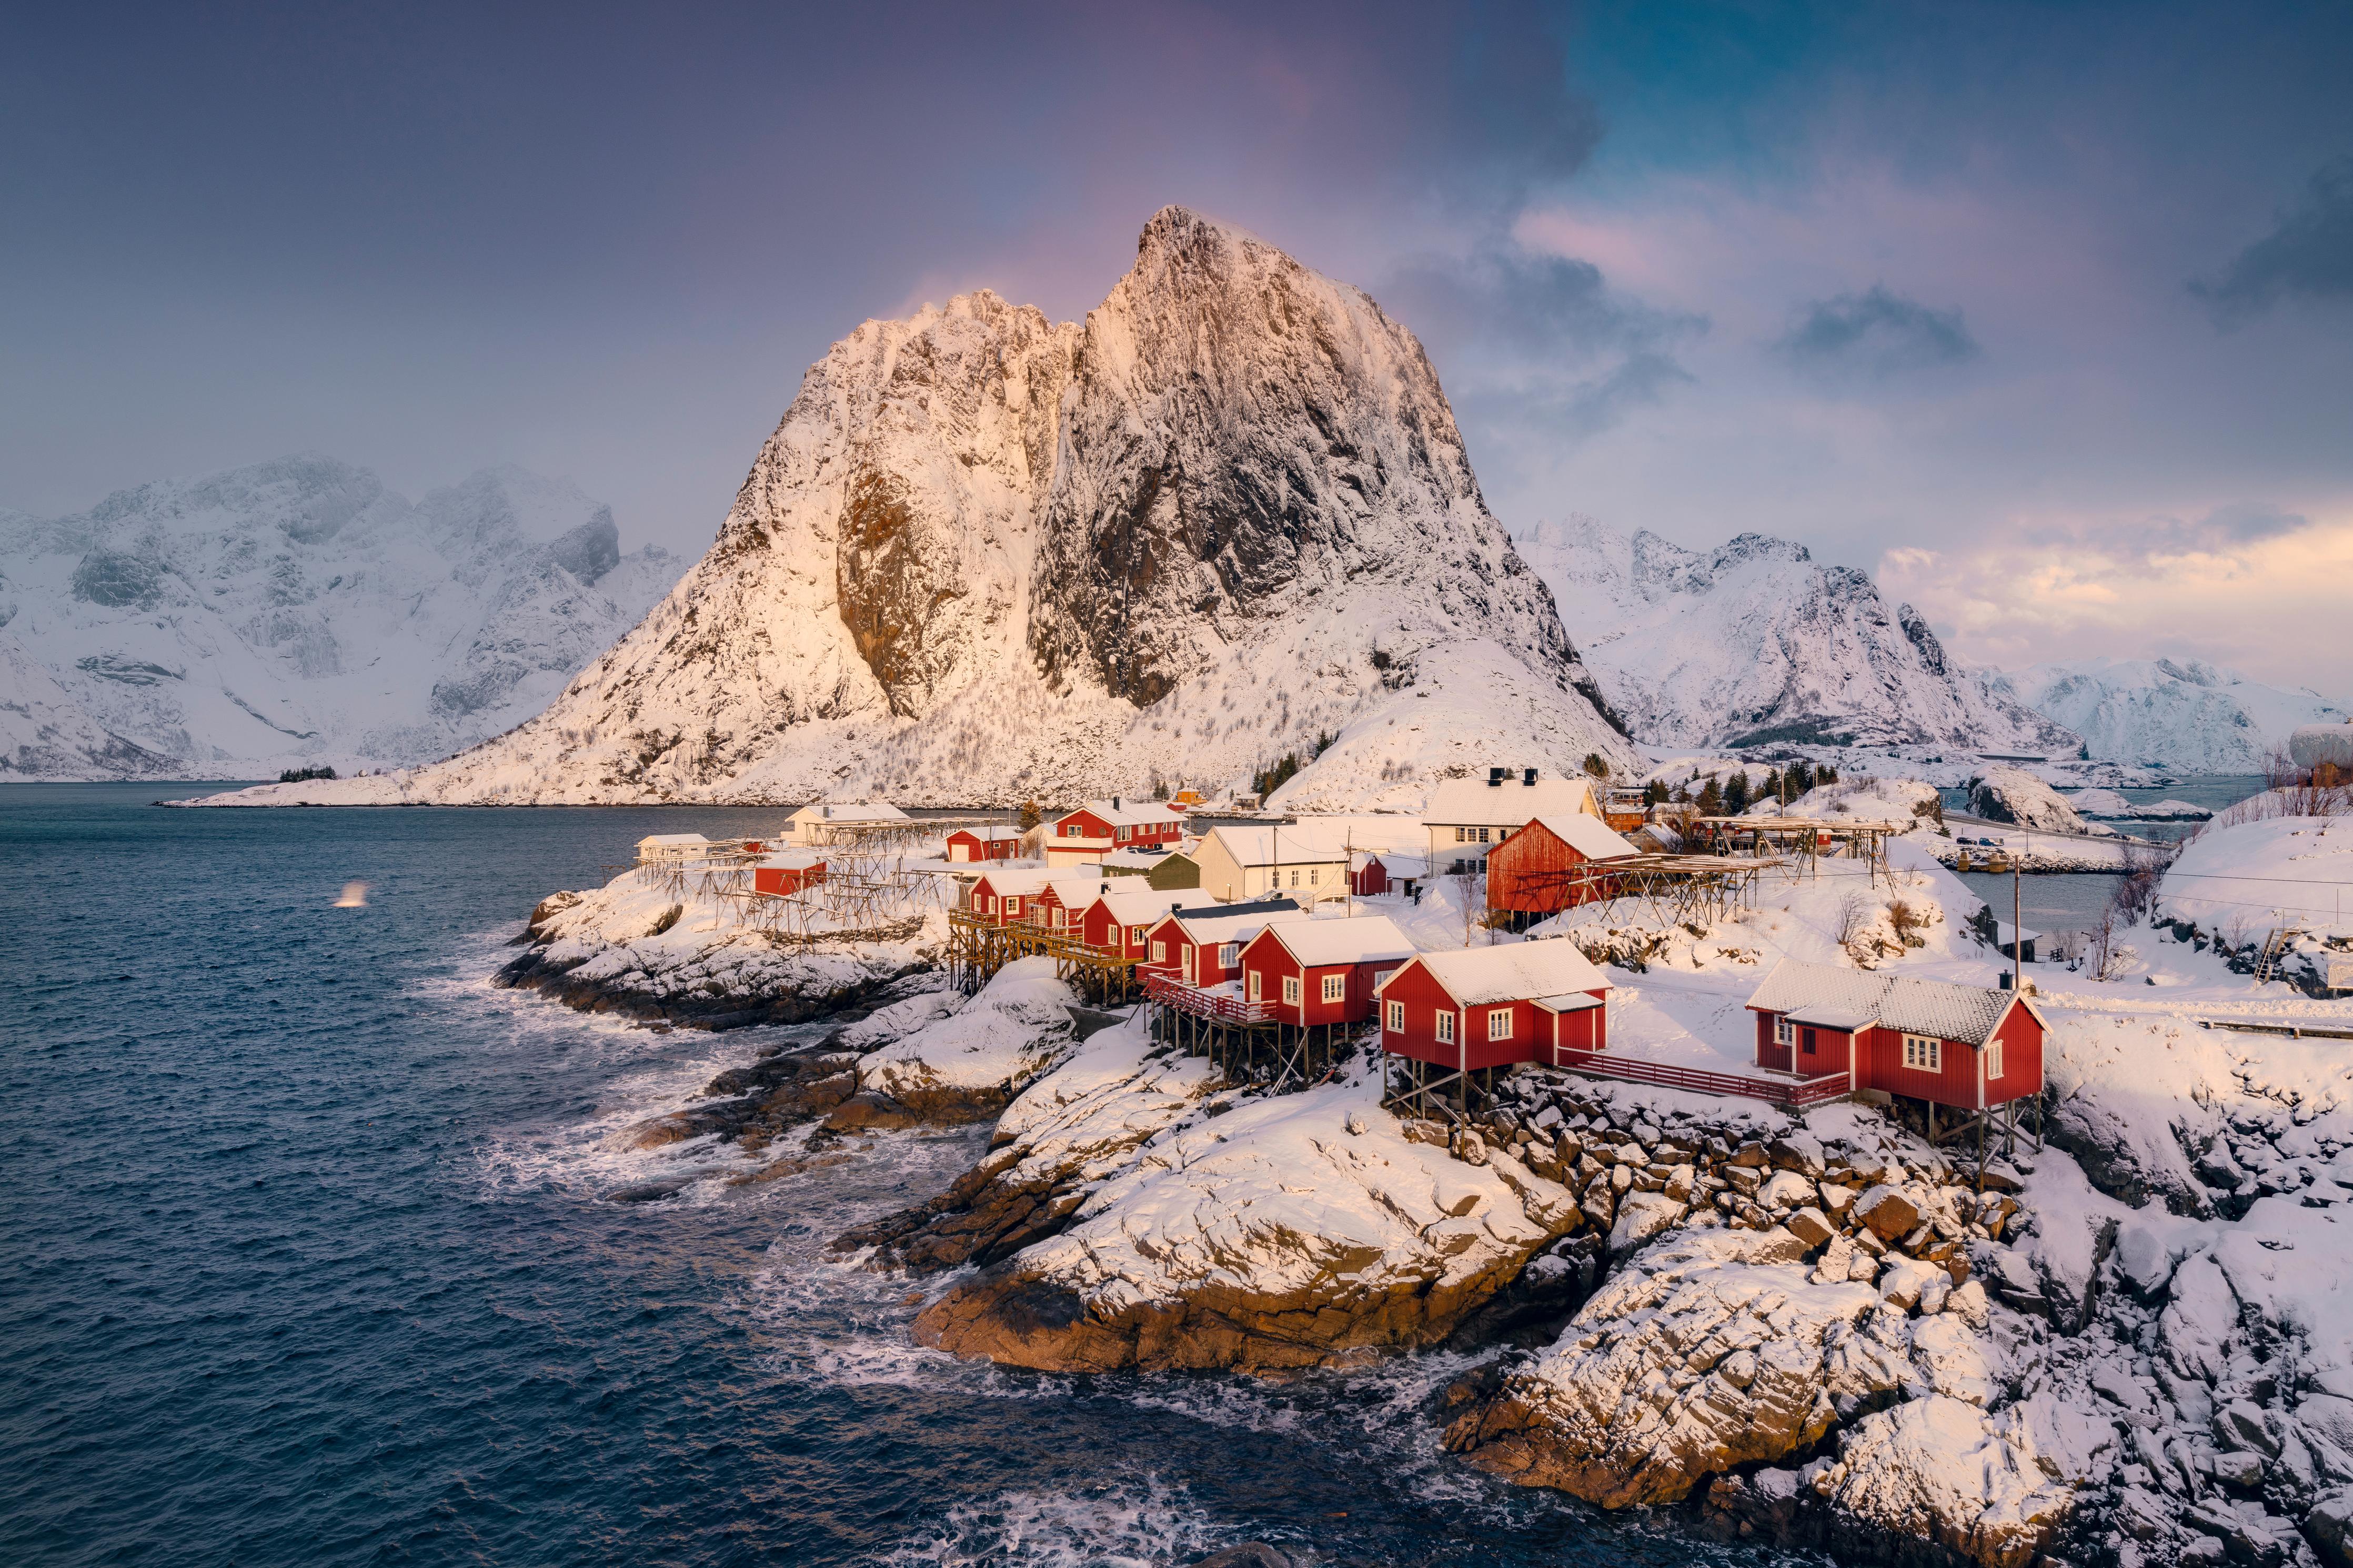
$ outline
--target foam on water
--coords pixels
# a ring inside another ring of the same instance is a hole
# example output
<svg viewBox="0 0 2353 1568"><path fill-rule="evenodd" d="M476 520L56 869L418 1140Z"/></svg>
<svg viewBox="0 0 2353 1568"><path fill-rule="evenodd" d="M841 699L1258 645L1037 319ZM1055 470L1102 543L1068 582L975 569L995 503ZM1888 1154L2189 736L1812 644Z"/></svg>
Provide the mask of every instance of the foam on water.
<svg viewBox="0 0 2353 1568"><path fill-rule="evenodd" d="M1147 1475L1134 1481L1106 1483L1071 1491L1010 1490L984 1500L957 1503L937 1524L923 1527L878 1559L897 1568L977 1568L1018 1564L1025 1568L1165 1568L1206 1555L1234 1540L1229 1527L1222 1527L1179 1488Z"/></svg>

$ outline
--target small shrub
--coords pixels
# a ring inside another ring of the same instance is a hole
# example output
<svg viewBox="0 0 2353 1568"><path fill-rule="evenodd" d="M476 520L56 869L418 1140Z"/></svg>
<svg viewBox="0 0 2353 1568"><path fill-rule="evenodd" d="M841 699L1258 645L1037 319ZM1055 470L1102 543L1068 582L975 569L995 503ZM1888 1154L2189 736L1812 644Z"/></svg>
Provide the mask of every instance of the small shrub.
<svg viewBox="0 0 2353 1568"><path fill-rule="evenodd" d="M1596 778L1607 778L1609 773L1609 763L1597 752L1589 752L1584 760L1582 765L1584 772Z"/></svg>
<svg viewBox="0 0 2353 1568"><path fill-rule="evenodd" d="M333 766L324 766L285 770L280 776L279 783L290 784L315 781L333 781L338 776Z"/></svg>

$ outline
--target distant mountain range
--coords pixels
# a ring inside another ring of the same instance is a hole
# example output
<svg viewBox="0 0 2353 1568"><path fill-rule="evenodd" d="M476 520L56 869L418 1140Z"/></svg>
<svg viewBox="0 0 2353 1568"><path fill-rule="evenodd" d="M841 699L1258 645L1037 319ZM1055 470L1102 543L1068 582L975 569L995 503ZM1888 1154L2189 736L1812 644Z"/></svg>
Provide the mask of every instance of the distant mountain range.
<svg viewBox="0 0 2353 1568"><path fill-rule="evenodd" d="M2098 659L2039 664L2001 676L2000 684L2022 701L2081 734L2093 759L2148 763L2186 772L2260 773L2294 729L2303 724L2343 721L2348 706L2306 690L2287 690L2264 685L2202 661Z"/></svg>
<svg viewBox="0 0 2353 1568"><path fill-rule="evenodd" d="M251 776L292 765L418 763L461 749L538 713L578 669L631 627L678 577L677 563L657 547L623 554L611 511L568 484L509 468L483 471L411 504L366 469L310 455L118 492L83 514L50 520L2 512L0 517L0 777Z"/></svg>

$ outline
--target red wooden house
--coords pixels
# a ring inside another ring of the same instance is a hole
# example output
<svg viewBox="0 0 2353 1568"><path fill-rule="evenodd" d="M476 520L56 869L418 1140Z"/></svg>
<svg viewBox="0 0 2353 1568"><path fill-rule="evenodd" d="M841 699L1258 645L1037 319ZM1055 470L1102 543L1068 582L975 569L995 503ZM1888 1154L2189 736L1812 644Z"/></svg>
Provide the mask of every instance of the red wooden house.
<svg viewBox="0 0 2353 1568"><path fill-rule="evenodd" d="M1784 960L1746 1004L1755 1015L1757 1065L1810 1079L1845 1074L1851 1090L1880 1093L1975 1113L2040 1095L2043 1085L2043 1043L2048 1025L2031 999L2017 993Z"/></svg>
<svg viewBox="0 0 2353 1568"><path fill-rule="evenodd" d="M1039 885L1029 901L1026 917L1034 924L1058 931L1080 927L1085 910L1110 889L1110 883L1097 872L1090 870L1082 873L1065 872L1051 874Z"/></svg>
<svg viewBox="0 0 2353 1568"><path fill-rule="evenodd" d="M1488 909L1519 917L1542 917L1614 894L1611 880L1591 870L1615 860L1630 860L1641 852L1599 818L1581 812L1538 816L1494 847L1486 858Z"/></svg>
<svg viewBox="0 0 2353 1568"><path fill-rule="evenodd" d="M1187 909L1215 907L1215 900L1197 889L1166 891L1149 888L1134 879L1114 880L1083 910L1080 937L1090 946L1116 952L1126 959L1142 963L1149 954L1149 931L1153 924L1170 913Z"/></svg>
<svg viewBox="0 0 2353 1568"><path fill-rule="evenodd" d="M824 857L809 851L785 851L765 855L752 863L754 894L789 896L798 893L805 887L826 880L827 866Z"/></svg>
<svg viewBox="0 0 2353 1568"><path fill-rule="evenodd" d="M1045 838L1049 865L1065 866L1082 861L1096 861L1114 850L1134 848L1175 847L1183 836L1185 813L1159 802L1132 802L1116 798L1090 802L1051 821Z"/></svg>
<svg viewBox="0 0 2353 1568"><path fill-rule="evenodd" d="M1204 988L1223 984L1239 975L1240 946L1271 923L1308 921L1310 915L1288 899L1271 899L1248 904L1206 906L1164 915L1150 927L1146 936L1146 955L1140 966L1144 971L1167 973L1188 985Z"/></svg>
<svg viewBox="0 0 2353 1568"><path fill-rule="evenodd" d="M1378 989L1384 1051L1461 1072L1528 1061L1568 1065L1571 1053L1606 1049L1608 980L1574 945L1565 940L1544 940L1447 952L1422 953L1401 967Z"/></svg>
<svg viewBox="0 0 2353 1568"><path fill-rule="evenodd" d="M1377 986L1417 952L1412 944L1388 917L1376 915L1271 924L1243 944L1239 957L1246 1002L1269 1005L1273 1021L1300 1027L1362 1023L1372 1018Z"/></svg>
<svg viewBox="0 0 2353 1568"><path fill-rule="evenodd" d="M1008 868L999 866L982 872L965 893L965 907L969 912L1000 927L1028 918L1033 910L1036 899L1054 873L1041 868Z"/></svg>
<svg viewBox="0 0 2353 1568"><path fill-rule="evenodd" d="M948 835L945 842L947 860L954 863L975 863L1011 859L1018 856L1021 837L1020 829L1008 825L959 829Z"/></svg>

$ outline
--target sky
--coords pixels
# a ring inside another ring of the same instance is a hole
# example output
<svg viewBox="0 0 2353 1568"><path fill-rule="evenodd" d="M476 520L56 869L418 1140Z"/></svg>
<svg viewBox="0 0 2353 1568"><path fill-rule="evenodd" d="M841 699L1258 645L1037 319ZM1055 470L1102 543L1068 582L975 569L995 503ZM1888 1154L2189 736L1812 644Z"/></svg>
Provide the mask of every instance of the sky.
<svg viewBox="0 0 2353 1568"><path fill-rule="evenodd" d="M370 467L411 496L497 462L567 477L613 505L626 539L699 553L808 365L856 324L982 286L1071 320L1102 300L1153 210L1177 202L1241 226L1368 292L1422 337L1454 404L1490 506L1513 529L1576 512L1701 548L1749 530L1794 539L1919 606L1960 658L2006 668L2079 657L2202 657L2269 682L2353 696L2353 5L1233 5L1176 0L1150 6L23 6L0 27L0 505L59 515L125 486L313 449Z"/></svg>

